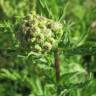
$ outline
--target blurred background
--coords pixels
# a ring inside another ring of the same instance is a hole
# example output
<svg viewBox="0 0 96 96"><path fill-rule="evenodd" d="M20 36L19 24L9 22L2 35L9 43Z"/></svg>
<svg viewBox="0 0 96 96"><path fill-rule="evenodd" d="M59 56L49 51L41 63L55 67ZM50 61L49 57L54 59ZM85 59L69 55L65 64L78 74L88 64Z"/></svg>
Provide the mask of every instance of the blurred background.
<svg viewBox="0 0 96 96"><path fill-rule="evenodd" d="M96 0L0 0L0 96L96 96ZM55 21L59 21L63 24L63 28L64 32L60 46L63 50L60 55L61 60L60 69L61 73L60 74L60 86L59 95L57 95L56 88L55 72L54 67L54 58L52 54L50 54L45 58L38 55L35 58L34 53L28 52L30 53L27 53L23 50L18 49L18 41L16 38L15 33L16 35L16 30L15 25L18 23L19 19L31 13L33 12L31 11L36 11L36 13L42 16L44 16Z"/></svg>

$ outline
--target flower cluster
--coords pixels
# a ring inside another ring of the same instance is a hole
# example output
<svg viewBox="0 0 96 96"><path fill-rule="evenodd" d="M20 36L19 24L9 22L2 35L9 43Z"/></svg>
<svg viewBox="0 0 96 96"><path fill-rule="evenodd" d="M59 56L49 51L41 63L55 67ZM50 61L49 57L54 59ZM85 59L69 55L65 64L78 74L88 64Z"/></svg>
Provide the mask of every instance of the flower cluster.
<svg viewBox="0 0 96 96"><path fill-rule="evenodd" d="M53 20L46 18L42 16L40 16L35 13L32 14L28 14L30 15L26 16L20 21L18 29L18 34L21 46L25 47L33 51L40 52L47 52L55 48L58 44L58 42L59 42L63 32L62 29L62 24L56 21L55 23Z"/></svg>

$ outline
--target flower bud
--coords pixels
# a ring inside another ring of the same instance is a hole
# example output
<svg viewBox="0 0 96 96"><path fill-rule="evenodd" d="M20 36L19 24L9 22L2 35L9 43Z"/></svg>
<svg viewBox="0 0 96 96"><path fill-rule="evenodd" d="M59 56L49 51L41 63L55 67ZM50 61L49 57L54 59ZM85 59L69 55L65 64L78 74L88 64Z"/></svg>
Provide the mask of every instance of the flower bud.
<svg viewBox="0 0 96 96"><path fill-rule="evenodd" d="M32 43L36 41L36 38L32 38L31 41Z"/></svg>
<svg viewBox="0 0 96 96"><path fill-rule="evenodd" d="M62 24L58 22L54 22L53 20L49 19L48 19L45 17L37 15L35 12L32 12L32 14L28 14L30 15L24 17L20 23L18 29L18 33L20 36L18 37L22 37L22 40L19 39L19 41L23 44L20 46L24 46L28 45L28 49L31 49L32 51L39 52L47 52L55 48L56 47L57 47L59 41L62 35Z"/></svg>
<svg viewBox="0 0 96 96"><path fill-rule="evenodd" d="M40 32L38 32L35 37L36 37L36 42L42 44L44 40L44 35Z"/></svg>
<svg viewBox="0 0 96 96"><path fill-rule="evenodd" d="M43 30L46 37L52 37L52 31L49 29L45 29Z"/></svg>
<svg viewBox="0 0 96 96"><path fill-rule="evenodd" d="M57 31L61 30L62 29L62 25L60 23L56 22L51 24L51 29L56 32Z"/></svg>
<svg viewBox="0 0 96 96"><path fill-rule="evenodd" d="M41 49L40 45L35 45L34 49L35 49L36 52L41 52L42 51L42 47Z"/></svg>
<svg viewBox="0 0 96 96"><path fill-rule="evenodd" d="M51 50L52 46L49 42L45 42L43 46L44 50L48 51Z"/></svg>

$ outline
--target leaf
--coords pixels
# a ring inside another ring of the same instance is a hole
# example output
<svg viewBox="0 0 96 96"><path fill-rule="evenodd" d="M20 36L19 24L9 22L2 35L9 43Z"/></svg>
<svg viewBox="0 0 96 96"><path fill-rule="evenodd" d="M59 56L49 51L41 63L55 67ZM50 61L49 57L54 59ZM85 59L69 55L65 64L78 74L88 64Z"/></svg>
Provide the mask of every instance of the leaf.
<svg viewBox="0 0 96 96"><path fill-rule="evenodd" d="M96 45L94 43L94 45L89 43L87 44L86 44L79 46L75 48L67 49L64 50L64 55L68 56L77 55L85 55L90 54L91 55L96 54Z"/></svg>
<svg viewBox="0 0 96 96"><path fill-rule="evenodd" d="M13 71L12 74L9 70L5 69L1 69L0 72L0 78L5 78L13 80L18 80L16 79L20 78L20 76L17 72Z"/></svg>

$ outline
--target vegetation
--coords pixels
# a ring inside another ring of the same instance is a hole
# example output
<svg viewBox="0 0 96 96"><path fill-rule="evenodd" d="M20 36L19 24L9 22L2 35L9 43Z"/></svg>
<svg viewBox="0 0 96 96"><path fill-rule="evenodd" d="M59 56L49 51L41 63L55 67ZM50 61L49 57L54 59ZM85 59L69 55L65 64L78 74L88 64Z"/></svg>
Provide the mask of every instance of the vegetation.
<svg viewBox="0 0 96 96"><path fill-rule="evenodd" d="M96 37L96 0L0 0L0 96L96 96Z"/></svg>

